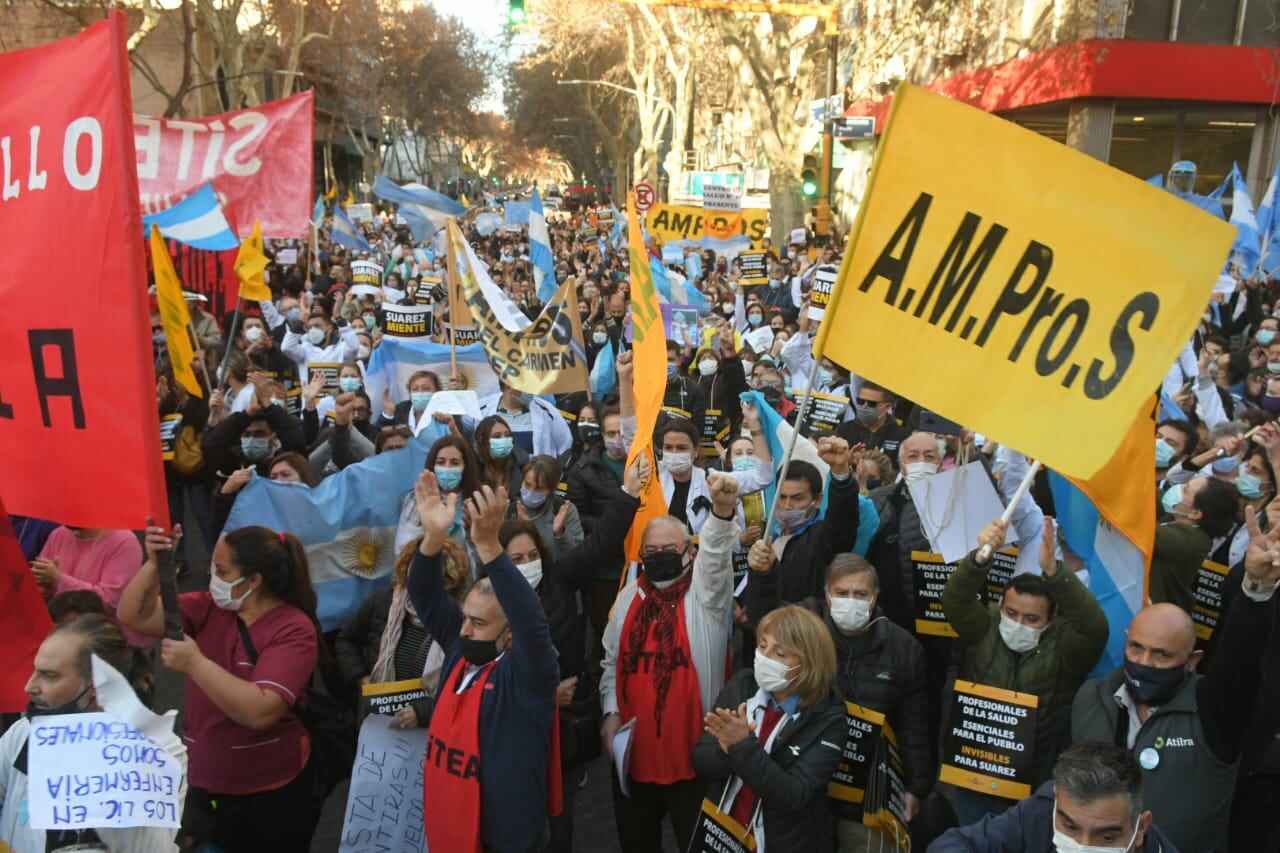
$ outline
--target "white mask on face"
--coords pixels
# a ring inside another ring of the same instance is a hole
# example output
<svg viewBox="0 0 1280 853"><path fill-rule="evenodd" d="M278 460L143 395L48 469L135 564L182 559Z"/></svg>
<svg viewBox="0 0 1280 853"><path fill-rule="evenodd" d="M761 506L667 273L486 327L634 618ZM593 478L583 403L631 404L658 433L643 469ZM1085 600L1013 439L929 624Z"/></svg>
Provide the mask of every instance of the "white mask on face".
<svg viewBox="0 0 1280 853"><path fill-rule="evenodd" d="M517 568L533 589L537 588L543 576L542 565L541 558L527 563L517 564Z"/></svg>
<svg viewBox="0 0 1280 853"><path fill-rule="evenodd" d="M663 454L662 464L673 474L684 474L691 470L692 466L692 454L688 453L676 453L672 452Z"/></svg>
<svg viewBox="0 0 1280 853"><path fill-rule="evenodd" d="M759 687L769 693L778 693L783 691L789 686L790 682L787 676L795 667L790 667L765 655L762 651L756 649L753 668L756 681Z"/></svg>
<svg viewBox="0 0 1280 853"><path fill-rule="evenodd" d="M1023 653L1032 649L1037 645L1044 628L1033 628L1016 621L1001 612L999 629L1002 640L1013 651L1017 653Z"/></svg>
<svg viewBox="0 0 1280 853"><path fill-rule="evenodd" d="M912 483L933 475L938 473L939 467L937 463L923 461L907 463L905 467L903 476L906 483Z"/></svg>
<svg viewBox="0 0 1280 853"><path fill-rule="evenodd" d="M848 632L857 632L866 626L870 618L871 612L871 601L855 598L837 597L830 599L829 610L832 620L841 631Z"/></svg>
<svg viewBox="0 0 1280 853"><path fill-rule="evenodd" d="M225 581L215 575L211 575L209 585L210 594L215 605L222 609L230 611L238 611L252 590L237 598L233 594L233 589L247 579L243 576L233 582Z"/></svg>
<svg viewBox="0 0 1280 853"><path fill-rule="evenodd" d="M261 338L263 333L261 328L256 326L245 328L245 339L251 343L258 341Z"/></svg>
<svg viewBox="0 0 1280 853"><path fill-rule="evenodd" d="M325 333L323 329L317 326L308 330L307 334L307 338L310 343L316 346L320 346L325 341Z"/></svg>
<svg viewBox="0 0 1280 853"><path fill-rule="evenodd" d="M1069 836L1057 827L1055 818L1053 842L1058 853L1127 853L1133 846L1137 836L1138 825L1135 823L1134 831L1128 843L1122 847L1084 845ZM1055 797L1054 815L1057 813L1057 802Z"/></svg>

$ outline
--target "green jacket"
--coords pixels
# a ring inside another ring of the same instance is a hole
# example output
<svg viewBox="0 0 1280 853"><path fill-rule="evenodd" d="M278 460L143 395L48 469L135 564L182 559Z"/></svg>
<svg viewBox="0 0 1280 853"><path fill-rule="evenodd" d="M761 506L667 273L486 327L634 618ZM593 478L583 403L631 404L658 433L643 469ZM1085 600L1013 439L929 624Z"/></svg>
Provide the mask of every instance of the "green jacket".
<svg viewBox="0 0 1280 853"><path fill-rule="evenodd" d="M958 676L962 679L1016 692L1034 694L1039 698L1034 753L1036 776L1033 787L1047 779L1057 754L1070 743L1069 710L1073 697L1101 655L1110 633L1106 616L1092 593L1061 562L1053 575L1044 578L1057 605L1056 617L1044 631L1035 649L1016 655L1003 641L999 633L1000 613L999 605L984 606L987 570L974 566L972 554L963 559L945 587L940 599L948 620L965 647Z"/></svg>
<svg viewBox="0 0 1280 853"><path fill-rule="evenodd" d="M1149 592L1152 603L1170 602L1178 606L1189 614L1193 614L1194 602L1194 590L1200 568L1212 548L1212 539L1197 526L1176 522L1158 525L1156 531L1149 583Z"/></svg>

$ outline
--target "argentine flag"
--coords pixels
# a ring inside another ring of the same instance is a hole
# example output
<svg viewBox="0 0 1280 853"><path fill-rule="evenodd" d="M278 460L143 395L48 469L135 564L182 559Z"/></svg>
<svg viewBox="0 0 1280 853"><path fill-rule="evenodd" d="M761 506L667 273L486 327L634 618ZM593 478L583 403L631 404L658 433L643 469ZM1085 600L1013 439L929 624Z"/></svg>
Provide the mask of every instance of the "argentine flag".
<svg viewBox="0 0 1280 853"><path fill-rule="evenodd" d="M704 294L688 283L684 278L673 271L668 270L659 259L650 255L650 268L653 281L662 301L672 304L697 308L700 313L705 313L710 310L709 302Z"/></svg>
<svg viewBox="0 0 1280 853"><path fill-rule="evenodd" d="M350 250L368 252L372 250L371 246L341 206L335 205L333 212L333 220L330 232L330 239Z"/></svg>
<svg viewBox="0 0 1280 853"><path fill-rule="evenodd" d="M384 336L372 353L368 363L365 380L366 390L371 400L381 401L384 389L389 390L394 404L409 399L407 384L411 375L420 370L428 370L438 374L443 384L448 382L452 365L450 345L426 341L410 341ZM461 375L458 390L473 390L482 398L499 390L497 378L490 365L482 343L457 347L457 364Z"/></svg>
<svg viewBox="0 0 1280 853"><path fill-rule="evenodd" d="M317 596L317 614L323 631L338 630L373 592L392 583L392 569L395 562L394 539L402 499L411 490L425 462L430 445L424 434L403 448L374 455L327 478L314 488L255 477L239 492L223 532L259 525L298 536L306 550L309 571Z"/></svg>
<svg viewBox="0 0 1280 853"><path fill-rule="evenodd" d="M373 193L381 199L397 203L399 213L406 221L416 242L422 242L437 231L444 227L446 219L451 216L461 216L466 210L461 204L447 196L416 183L399 186L383 175L376 175Z"/></svg>
<svg viewBox="0 0 1280 853"><path fill-rule="evenodd" d="M529 254L535 278L537 299L544 303L548 302L555 296L557 285L550 243L543 205L538 190L534 188L529 215Z"/></svg>
<svg viewBox="0 0 1280 853"><path fill-rule="evenodd" d="M589 378L593 399L599 400L604 398L617 384L617 378L615 361L616 357L612 341L608 341L597 354Z"/></svg>
<svg viewBox="0 0 1280 853"><path fill-rule="evenodd" d="M210 183L206 182L192 193L174 205L160 212L142 217L144 234L150 234L151 225L157 226L162 236L198 249L219 251L239 248L240 241L228 223Z"/></svg>
<svg viewBox="0 0 1280 853"><path fill-rule="evenodd" d="M1234 164L1231 174L1232 185L1232 213L1229 221L1237 229L1237 235L1230 254L1230 260L1236 263L1245 277L1252 275L1256 268L1260 257L1260 224L1255 214L1245 181L1239 169L1238 164Z"/></svg>

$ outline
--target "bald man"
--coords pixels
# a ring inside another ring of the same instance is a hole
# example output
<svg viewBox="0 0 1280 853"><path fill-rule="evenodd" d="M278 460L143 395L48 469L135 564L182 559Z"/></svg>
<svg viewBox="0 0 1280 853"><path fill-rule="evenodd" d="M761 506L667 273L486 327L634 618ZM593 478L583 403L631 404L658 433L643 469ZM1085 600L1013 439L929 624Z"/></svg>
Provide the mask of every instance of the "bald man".
<svg viewBox="0 0 1280 853"><path fill-rule="evenodd" d="M1271 632L1272 598L1280 579L1280 526L1263 535L1251 507L1245 512L1250 536L1240 597L1219 629L1221 654L1209 675L1202 677L1194 672L1204 652L1195 650L1194 624L1185 611L1170 603L1153 604L1135 616L1126 634L1125 664L1108 676L1087 682L1077 694L1072 707L1072 741L1105 740L1130 749L1143 771L1147 805L1176 848L1186 851L1225 850L1230 805L1242 743L1262 677L1262 662L1279 654L1276 632Z"/></svg>

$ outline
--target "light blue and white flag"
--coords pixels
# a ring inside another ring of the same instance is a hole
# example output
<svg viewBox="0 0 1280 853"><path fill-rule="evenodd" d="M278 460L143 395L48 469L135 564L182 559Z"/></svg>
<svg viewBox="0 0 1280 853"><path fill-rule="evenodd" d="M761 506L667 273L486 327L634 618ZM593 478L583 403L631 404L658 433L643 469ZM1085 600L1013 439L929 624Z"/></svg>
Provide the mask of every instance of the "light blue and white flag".
<svg viewBox="0 0 1280 853"><path fill-rule="evenodd" d="M529 256L533 269L536 286L536 293L540 302L547 303L554 297L558 288L543 204L538 189L534 188L529 214Z"/></svg>
<svg viewBox="0 0 1280 853"><path fill-rule="evenodd" d="M318 195L313 207L312 220L312 224L318 228L322 225L326 211L324 200L322 195Z"/></svg>
<svg viewBox="0 0 1280 853"><path fill-rule="evenodd" d="M615 361L616 357L613 344L610 339L596 354L595 361L590 374L590 383L593 399L599 400L604 398L617 384L617 378Z"/></svg>
<svg viewBox="0 0 1280 853"><path fill-rule="evenodd" d="M699 252L694 252L687 255L684 260L690 281L696 281L702 274L702 258Z"/></svg>
<svg viewBox="0 0 1280 853"><path fill-rule="evenodd" d="M365 378L366 391L375 406L379 406L384 389L389 390L394 404L409 399L407 385L410 377L417 371L428 370L436 373L443 384L448 382L452 365L449 345L427 341L400 340L384 336L378 346L374 348L368 363ZM499 390L497 377L490 366L482 343L457 347L457 364L461 375L458 390L474 390L480 398Z"/></svg>
<svg viewBox="0 0 1280 853"><path fill-rule="evenodd" d="M792 440L793 428L782 416L767 403L759 391L748 391L740 394L740 401L754 403L759 415L762 431L769 449L775 471L775 481L764 489L765 509L767 516L774 501L778 484L776 478L786 451ZM820 508L824 513L828 502L826 485L830 474L830 467L818 454L815 445L808 440L796 440L792 459L808 462L818 469L824 485Z"/></svg>
<svg viewBox="0 0 1280 853"><path fill-rule="evenodd" d="M531 212L531 204L528 202L506 201L504 204L504 224L513 226L524 225L528 225Z"/></svg>
<svg viewBox="0 0 1280 853"><path fill-rule="evenodd" d="M350 250L367 252L372 251L372 247L355 224L340 205L335 205L333 211L333 218L330 233L330 239Z"/></svg>
<svg viewBox="0 0 1280 853"><path fill-rule="evenodd" d="M1280 274L1280 235L1280 216L1276 210L1277 194L1280 188L1280 163L1279 161L1257 210L1257 219L1260 238L1260 272L1268 277Z"/></svg>
<svg viewBox="0 0 1280 853"><path fill-rule="evenodd" d="M455 200L420 184L410 183L403 186L398 185L383 175L376 175L373 191L378 198L397 203L399 213L404 219L416 242L422 242L442 228L449 216L461 216L466 209Z"/></svg>
<svg viewBox="0 0 1280 853"><path fill-rule="evenodd" d="M152 225L158 226L162 236L198 249L219 251L239 248L240 242L227 220L210 183L206 182L192 193L165 210L142 217L144 234L150 234Z"/></svg>
<svg viewBox="0 0 1280 853"><path fill-rule="evenodd" d="M484 212L479 214L475 217L474 222L477 231L481 236L486 237L490 236L502 227L504 221L503 215L495 212Z"/></svg>
<svg viewBox="0 0 1280 853"><path fill-rule="evenodd" d="M1099 677L1113 671L1124 663L1125 632L1135 614L1143 607L1145 562L1142 552L1117 528L1106 521L1090 498L1066 479L1051 470L1049 480L1057 516L1056 521L1070 550L1082 559L1089 572L1089 587L1106 615L1110 628L1108 643L1090 677Z"/></svg>
<svg viewBox="0 0 1280 853"><path fill-rule="evenodd" d="M650 255L650 267L652 279L662 301L675 305L683 305L695 308L704 313L710 310L710 304L705 295L681 276L665 267L659 259Z"/></svg>
<svg viewBox="0 0 1280 853"><path fill-rule="evenodd" d="M430 445L424 434L403 448L372 456L329 477L313 488L300 484L276 482L255 476L239 493L224 528L225 533L256 524L297 536L305 547L310 576L317 595L317 614L323 631L339 629L375 590L391 584L395 560L394 539L402 499L410 492L424 464Z"/></svg>
<svg viewBox="0 0 1280 853"><path fill-rule="evenodd" d="M1246 184L1237 164L1233 164L1233 168L1230 177L1232 181L1232 213L1229 221L1238 230L1230 255L1230 260L1237 264L1242 274L1246 277L1251 276L1257 266L1260 255L1260 228Z"/></svg>

